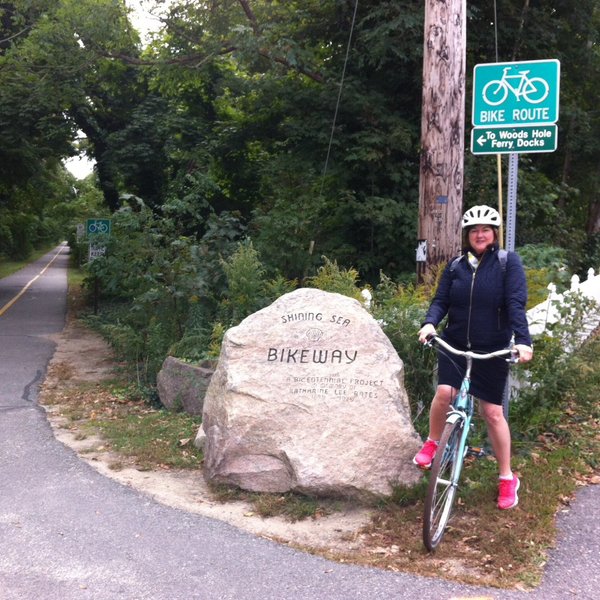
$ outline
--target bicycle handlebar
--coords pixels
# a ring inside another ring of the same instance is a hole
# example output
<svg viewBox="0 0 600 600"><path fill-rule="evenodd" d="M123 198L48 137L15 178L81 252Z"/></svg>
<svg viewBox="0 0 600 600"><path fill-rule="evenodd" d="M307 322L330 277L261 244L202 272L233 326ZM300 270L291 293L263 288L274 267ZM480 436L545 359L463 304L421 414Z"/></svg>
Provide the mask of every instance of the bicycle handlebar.
<svg viewBox="0 0 600 600"><path fill-rule="evenodd" d="M427 344L431 345L435 342L443 348L455 355L469 357L476 359L490 359L492 358L510 356L506 361L515 363L518 362L519 354L518 350L512 348L507 348L488 353L478 353L471 351L463 351L456 349L436 334L433 334L428 337Z"/></svg>

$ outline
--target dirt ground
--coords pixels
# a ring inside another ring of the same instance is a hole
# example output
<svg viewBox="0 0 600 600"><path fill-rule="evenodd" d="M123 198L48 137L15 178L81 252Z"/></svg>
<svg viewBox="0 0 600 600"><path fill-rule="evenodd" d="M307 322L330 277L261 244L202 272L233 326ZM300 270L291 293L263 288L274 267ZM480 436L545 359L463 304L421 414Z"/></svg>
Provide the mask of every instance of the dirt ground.
<svg viewBox="0 0 600 600"><path fill-rule="evenodd" d="M214 500L199 470L141 471L123 461L124 467L119 470L110 467L121 458L108 450L102 439L84 434L73 421L61 416L61 405L55 403L57 398L78 386L113 378L115 364L109 347L102 337L70 319L62 333L52 338L58 346L49 365L46 378L40 390L39 402L45 408L57 439L77 453L80 458L102 474L152 497L157 501L175 508L224 521L253 534L319 553L342 555L355 552L361 545L361 528L370 521L370 513L364 509L354 509L292 523L284 518L272 517L266 519L254 514L250 505L240 501L224 503ZM44 404L51 394L53 399L53 404Z"/></svg>

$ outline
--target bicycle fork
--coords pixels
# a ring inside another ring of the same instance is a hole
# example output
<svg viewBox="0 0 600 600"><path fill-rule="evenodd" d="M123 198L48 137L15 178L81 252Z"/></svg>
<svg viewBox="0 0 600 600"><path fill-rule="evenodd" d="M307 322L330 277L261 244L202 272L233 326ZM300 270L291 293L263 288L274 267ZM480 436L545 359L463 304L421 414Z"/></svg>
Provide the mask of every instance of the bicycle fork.
<svg viewBox="0 0 600 600"><path fill-rule="evenodd" d="M451 424L460 423L460 436L453 448L446 448L446 451L454 452L454 448L458 448L455 455L457 459L451 470L451 480L438 479L439 482L445 485L456 489L461 475L463 463L468 451L467 440L469 432L471 420L471 416L465 411L452 408L448 415L446 422ZM452 456L447 458L451 460Z"/></svg>

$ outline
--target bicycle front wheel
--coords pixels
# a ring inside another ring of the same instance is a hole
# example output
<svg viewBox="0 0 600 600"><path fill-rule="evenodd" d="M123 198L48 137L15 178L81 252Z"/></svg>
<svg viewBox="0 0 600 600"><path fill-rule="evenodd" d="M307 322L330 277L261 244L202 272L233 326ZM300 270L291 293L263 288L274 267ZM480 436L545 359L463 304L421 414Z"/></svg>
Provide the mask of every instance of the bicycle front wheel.
<svg viewBox="0 0 600 600"><path fill-rule="evenodd" d="M429 551L433 551L441 541L445 532L447 524L450 518L457 489L458 479L464 456L461 452L461 439L464 423L463 419L458 419L453 422L446 423L431 469L423 519L423 541L425 546Z"/></svg>
<svg viewBox="0 0 600 600"><path fill-rule="evenodd" d="M503 103L507 98L509 93L509 89L503 80L492 80L485 84L482 90L482 97L487 104L491 106L496 106Z"/></svg>

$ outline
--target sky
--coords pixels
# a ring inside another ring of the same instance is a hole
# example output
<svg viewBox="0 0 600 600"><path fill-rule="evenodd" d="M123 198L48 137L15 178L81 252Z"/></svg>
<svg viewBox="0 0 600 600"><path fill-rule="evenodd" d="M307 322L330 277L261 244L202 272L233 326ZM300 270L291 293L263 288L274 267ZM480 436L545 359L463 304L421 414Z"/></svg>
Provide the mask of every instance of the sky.
<svg viewBox="0 0 600 600"><path fill-rule="evenodd" d="M126 4L132 11L129 17L134 27L140 34L143 42L149 33L157 30L160 24L159 20L150 14L149 9L152 3L148 0L126 0ZM83 179L89 175L93 170L94 162L84 155L70 158L65 161L65 166L73 175L76 179Z"/></svg>

